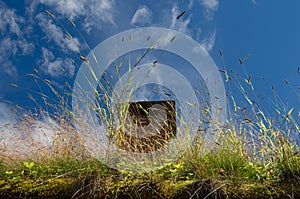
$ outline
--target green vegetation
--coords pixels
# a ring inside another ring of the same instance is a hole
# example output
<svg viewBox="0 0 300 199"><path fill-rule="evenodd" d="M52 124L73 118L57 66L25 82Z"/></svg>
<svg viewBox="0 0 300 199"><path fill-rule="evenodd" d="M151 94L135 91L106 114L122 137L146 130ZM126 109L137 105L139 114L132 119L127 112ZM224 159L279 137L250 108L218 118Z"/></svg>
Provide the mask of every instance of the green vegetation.
<svg viewBox="0 0 300 199"><path fill-rule="evenodd" d="M218 198L251 198L255 197L266 198L279 198L300 197L299 171L300 167L300 156L291 154L292 156L285 154L287 159L272 162L273 166L264 165L250 163L244 155L234 151L226 149L220 147L219 152L214 151L201 158L192 157L187 155L185 158L148 173L137 173L113 170L103 165L97 160L54 160L42 163L36 162L27 162L19 163L1 164L0 196L4 198L58 198L56 197L77 198L95 197L102 198L191 198L210 198L218 196Z"/></svg>

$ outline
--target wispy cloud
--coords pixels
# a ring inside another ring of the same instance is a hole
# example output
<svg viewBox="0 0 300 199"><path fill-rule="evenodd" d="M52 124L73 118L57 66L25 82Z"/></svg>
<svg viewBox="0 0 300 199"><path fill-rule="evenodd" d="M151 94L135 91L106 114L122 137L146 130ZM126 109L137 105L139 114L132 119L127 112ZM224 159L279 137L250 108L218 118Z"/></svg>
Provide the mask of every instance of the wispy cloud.
<svg viewBox="0 0 300 199"><path fill-rule="evenodd" d="M43 59L42 60L41 65L41 69L47 74L53 77L58 78L64 76L73 77L75 73L75 67L68 59L56 58L55 57L51 51L45 48L42 48Z"/></svg>
<svg viewBox="0 0 300 199"><path fill-rule="evenodd" d="M31 43L26 40L24 36L27 32L26 27L22 28L25 22L24 18L16 14L14 9L8 8L4 3L0 1L0 33L1 37L0 42L0 60L1 64L0 67L0 71L12 77L17 77L17 70L12 60L12 56L16 56L18 54L23 55L27 55L31 53L34 47Z"/></svg>
<svg viewBox="0 0 300 199"><path fill-rule="evenodd" d="M81 1L75 0L61 0L57 1L49 0L41 0L34 2L30 5L33 7L39 4L43 4L53 8L57 13L62 15L65 17L75 19L83 19L86 32L89 31L91 27L101 28L101 24L98 22L115 25L114 19L115 7L115 0L79 0Z"/></svg>
<svg viewBox="0 0 300 199"><path fill-rule="evenodd" d="M219 6L219 0L189 0L188 8L191 9L194 5L194 1L195 1L201 5L205 10L205 15L206 19L211 20L212 20L216 11L218 10ZM208 34L209 35L204 37L203 38L201 29L199 28L197 31L196 35L194 35L197 39L205 49L208 53L209 52L214 48L217 33L216 29L215 29ZM254 1L256 0L251 0Z"/></svg>
<svg viewBox="0 0 300 199"><path fill-rule="evenodd" d="M2 72L14 78L18 76L17 68L16 67L11 61L7 60L7 61L2 62L2 66L0 68L0 72Z"/></svg>
<svg viewBox="0 0 300 199"><path fill-rule="evenodd" d="M78 52L79 50L77 46L78 42L79 43L77 38L72 38L72 40L68 40L64 34L63 30L59 27L53 23L53 20L46 16L41 14L40 13L37 17L38 23L42 30L45 34L48 40L49 41L53 41L63 52L67 52L69 50L74 52Z"/></svg>
<svg viewBox="0 0 300 199"><path fill-rule="evenodd" d="M190 22L192 16L190 15L185 18L181 18L178 21L176 17L180 14L180 12L177 7L178 6L173 6L172 11L172 19L170 28L174 29L186 34L194 36L193 34L194 30L190 28L189 27ZM209 33L208 36L202 37L201 34L201 30L197 36L196 34L197 39L207 52L210 52L213 48L214 47L217 33L216 29L215 29ZM216 0L201 0L201 2L208 12L214 12L217 10L218 6L218 1ZM190 0L188 7L192 7L193 5L193 0ZM165 38L173 38L172 37L172 35L166 35ZM210 16L212 16L211 13Z"/></svg>
<svg viewBox="0 0 300 199"><path fill-rule="evenodd" d="M195 0L189 0L188 9L191 9L193 7L194 1Z"/></svg>
<svg viewBox="0 0 300 199"><path fill-rule="evenodd" d="M210 52L214 46L215 44L216 34L216 30L214 30L209 36L201 41L201 45L204 47L207 52Z"/></svg>
<svg viewBox="0 0 300 199"><path fill-rule="evenodd" d="M200 2L207 10L212 11L216 11L218 8L219 3L218 0L200 0Z"/></svg>
<svg viewBox="0 0 300 199"><path fill-rule="evenodd" d="M13 120L12 117L12 111L11 111L9 106L4 103L0 103L0 124L3 124L1 125L9 123Z"/></svg>
<svg viewBox="0 0 300 199"><path fill-rule="evenodd" d="M17 50L17 42L8 37L7 37L0 40L0 47L1 45L0 52L0 63L1 61L0 71L10 76L11 77L16 77L17 75L17 71L16 67L9 59L12 55L16 54Z"/></svg>
<svg viewBox="0 0 300 199"><path fill-rule="evenodd" d="M219 5L219 1L217 0L199 0L200 4L205 8L206 12L206 16L208 19L212 19L213 15L214 15L215 11L217 11Z"/></svg>
<svg viewBox="0 0 300 199"><path fill-rule="evenodd" d="M143 5L144 6L140 6L136 11L132 18L130 23L133 25L141 25L150 24L152 20L152 13L151 11L147 6Z"/></svg>
<svg viewBox="0 0 300 199"><path fill-rule="evenodd" d="M0 19L1 17L0 24L0 30L2 34L8 31L13 34L15 34L19 36L22 34L21 31L20 24L25 21L24 20L23 18L17 15L13 9L9 9L4 3L0 1Z"/></svg>
<svg viewBox="0 0 300 199"><path fill-rule="evenodd" d="M180 32L188 34L189 32L188 26L190 22L190 16L186 19L182 18L179 20L177 20L177 16L181 13L180 12L177 7L178 6L173 6L172 11L172 19L170 28L174 29Z"/></svg>

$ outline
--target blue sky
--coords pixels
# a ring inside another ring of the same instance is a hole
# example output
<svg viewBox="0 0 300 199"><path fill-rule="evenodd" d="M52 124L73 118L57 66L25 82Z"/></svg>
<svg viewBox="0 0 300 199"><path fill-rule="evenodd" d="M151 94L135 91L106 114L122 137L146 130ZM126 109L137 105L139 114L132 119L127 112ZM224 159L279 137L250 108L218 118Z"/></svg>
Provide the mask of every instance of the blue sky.
<svg viewBox="0 0 300 199"><path fill-rule="evenodd" d="M57 1L49 0L38 0L34 1L24 0L0 0L0 102L6 100L30 110L38 106L28 98L28 94L32 95L42 104L41 96L31 91L41 92L51 96L51 92L43 82L36 83L33 78L25 75L34 73L34 69L39 70L38 74L44 79L48 79L56 89L63 90L66 81L72 86L81 63L79 50L76 45L65 38L65 27L74 36L74 40L78 42L83 53L87 54L89 52L83 41L82 37L92 49L98 44L109 37L123 31L133 28L154 26L174 29L190 36L201 44L208 51L218 67L222 69L232 70L246 78L238 59L243 60L244 66L252 81L256 91L267 109L271 107L269 100L273 100L272 85L288 109L295 107L294 113L296 114L300 111L299 98L300 75L297 70L300 65L300 26L298 22L300 18L300 2L296 0L283 3L283 1L243 0L222 1L216 0L186 0L176 1L166 0L162 1L150 0L80 0L61 0ZM0 105L0 122L9 116L6 102ZM44 13L45 8L55 14L55 20ZM76 24L78 29L74 29L68 21L71 17ZM179 20L175 19L183 10L187 11ZM225 66L219 53L219 49L222 49ZM233 86L231 92L238 95L236 90ZM17 88L12 87L11 84L17 84ZM288 80L289 85L283 81ZM229 90L230 86L225 85ZM73 64L70 59L74 60ZM248 58L244 59L248 54Z"/></svg>

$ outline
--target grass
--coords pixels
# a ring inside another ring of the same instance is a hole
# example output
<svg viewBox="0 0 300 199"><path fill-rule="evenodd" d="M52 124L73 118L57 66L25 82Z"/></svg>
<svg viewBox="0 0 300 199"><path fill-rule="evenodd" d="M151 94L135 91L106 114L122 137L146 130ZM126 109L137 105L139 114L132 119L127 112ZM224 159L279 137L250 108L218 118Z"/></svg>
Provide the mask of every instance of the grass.
<svg viewBox="0 0 300 199"><path fill-rule="evenodd" d="M13 198L18 197L27 198L54 197L81 198L93 197L104 198L125 198L129 197L136 198L189 198L193 196L195 198L209 198L218 196L218 198L253 198L254 196L265 198L289 198L290 196L299 197L299 170L300 156L293 156L287 161L282 160L273 163L275 166L262 165L258 163L253 164L243 155L221 147L219 152L213 151L202 158L195 157L195 154L189 154L193 157L185 158L148 173L136 173L125 171L120 171L109 168L97 160L89 159L57 159L51 160L41 163L37 162L5 163L2 162L1 166L0 195L3 197Z"/></svg>
<svg viewBox="0 0 300 199"><path fill-rule="evenodd" d="M4 133L18 133L18 129L31 139L27 140L29 144L24 144L24 140L13 137L9 140L0 142L2 149L0 155L0 198L7 198L300 198L300 165L299 142L292 139L290 135L299 136L299 126L293 116L293 110L280 103L275 106L276 114L272 117L259 105L253 102L252 97L257 101L250 75L245 72L245 79L232 72L227 72L226 66L222 52L220 52L224 69L220 70L229 88L234 87L240 90L245 100L246 107L241 107L233 96L229 96L228 115L226 123L219 131L214 148L207 153L204 148L205 144L200 135L193 145L183 143L187 150L177 158L163 163L149 162L142 162L146 166L151 163L155 165L152 169L145 171L137 169L141 159L121 163L132 169L110 168L101 160L93 156L93 147L99 150L99 140L94 137L93 124L83 120L80 114L76 117L73 111L68 106L67 98L55 90L51 82L42 78L38 71L31 75L35 80L45 84L51 89L57 98L55 103L51 103L44 93L40 92L47 109L28 113L24 117L16 118L19 122L15 124L15 128L4 126L0 129ZM118 110L119 128L113 128L112 122L101 107L92 107L99 111L100 119L109 127L109 132L113 142L117 133L118 139L128 139L120 133L125 124L128 111L128 103ZM100 88L104 95L105 106L109 108L110 85L104 81L104 86ZM121 93L125 93L126 89L134 86L129 79ZM51 108L64 115L57 114L51 115ZM240 59L240 64L244 70L244 63ZM52 136L50 142L44 139ZM116 76L120 76L118 67ZM32 135L41 135L35 139ZM92 146L87 149L87 143ZM134 144L129 147L139 147ZM108 115L115 114L109 111ZM88 65L88 60L83 60ZM275 98L274 102L281 99Z"/></svg>
<svg viewBox="0 0 300 199"><path fill-rule="evenodd" d="M287 138L282 137L273 143L278 147L270 148L265 148L255 151L244 137L243 132L239 132L233 124L222 132L215 148L205 155L200 155L203 150L201 140L187 151L176 161L159 167L149 172L136 172L124 170L118 170L110 168L88 155L84 156L77 154L86 154L76 152L70 153L69 145L51 153L43 153L39 156L22 158L17 158L1 156L0 173L0 196L8 198L55 198L60 197L75 198L181 198L300 198L300 158L298 146L294 145ZM272 137L265 137L266 140Z"/></svg>

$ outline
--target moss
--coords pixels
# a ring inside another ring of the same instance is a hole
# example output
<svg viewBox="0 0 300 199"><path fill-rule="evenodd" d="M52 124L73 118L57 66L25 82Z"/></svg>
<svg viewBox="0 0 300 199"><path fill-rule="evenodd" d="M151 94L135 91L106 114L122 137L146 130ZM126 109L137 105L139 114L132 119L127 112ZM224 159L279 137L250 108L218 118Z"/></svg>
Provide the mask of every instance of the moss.
<svg viewBox="0 0 300 199"><path fill-rule="evenodd" d="M193 193L195 198L203 198L207 196L219 198L231 198L235 199L240 198L247 199L260 198L258 199L271 198L291 198L292 195L295 198L300 198L300 184L280 183L258 183L243 181L238 181L234 182L230 181L219 181L207 179L208 180L189 180L183 181L173 182L169 180L164 181L159 184L159 190L162 196L166 198L190 198Z"/></svg>
<svg viewBox="0 0 300 199"><path fill-rule="evenodd" d="M266 198L289 198L293 195L296 199L300 197L300 184L291 184L283 183L285 184L265 183L257 183L241 182L239 183L231 184L227 187L225 191L227 196L231 198L243 198L247 199L254 198L258 198L262 199Z"/></svg>
<svg viewBox="0 0 300 199"><path fill-rule="evenodd" d="M255 198L290 198L289 196L296 198L300 198L300 184L280 183L273 182L265 183L257 183L246 181L215 180L209 179L176 180L149 178L142 176L115 176L115 178L93 175L89 177L79 178L63 178L46 181L26 179L11 178L13 179L0 180L0 198L70 198L75 195L78 198L87 198L91 197L98 198L171 198L189 198L193 195L193 198L213 198L242 198L246 199Z"/></svg>
<svg viewBox="0 0 300 199"><path fill-rule="evenodd" d="M166 180L159 183L158 184L158 188L162 196L163 195L165 197L173 197L185 191L186 191L198 181L192 180L180 181L176 182L176 183L170 180Z"/></svg>
<svg viewBox="0 0 300 199"><path fill-rule="evenodd" d="M0 183L0 195L1 197L5 196L7 198L14 198L18 197L23 198L54 198L60 195L64 195L68 192L65 191L68 190L74 181L73 179L69 178L60 178L62 179L57 179L41 182L43 181L37 181L26 179L17 179L1 180Z"/></svg>

